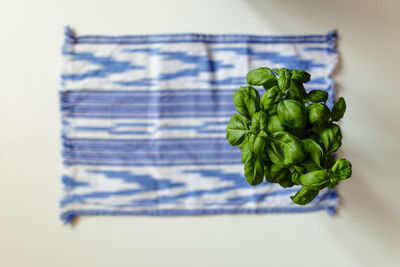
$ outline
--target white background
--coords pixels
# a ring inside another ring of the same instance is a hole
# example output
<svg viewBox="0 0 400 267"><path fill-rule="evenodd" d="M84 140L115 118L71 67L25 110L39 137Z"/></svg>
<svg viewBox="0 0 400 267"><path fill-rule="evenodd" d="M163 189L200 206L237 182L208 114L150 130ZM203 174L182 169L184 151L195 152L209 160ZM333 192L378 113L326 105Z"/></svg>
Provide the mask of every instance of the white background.
<svg viewBox="0 0 400 267"><path fill-rule="evenodd" d="M400 80L400 18L400 1L396 0L240 0L158 1L42 0L32 1L0 0L0 261L0 267L24 266L56 267L71 266L97 267L106 266L283 266L364 266L400 266L400 214L399 210L400 130L399 116ZM61 157L59 107L58 103L60 50L63 26L68 24L75 28L78 34L135 34L192 32L205 33L304 34L322 34L336 27L340 35L338 48L341 56L341 63L334 77L338 84L339 94L345 97L349 108L342 123L344 138L342 155L353 163L353 177L341 184L340 189L343 199L338 215L332 219L324 212L305 214L271 215L228 215L201 217L156 218L152 217L84 217L73 226L63 226L59 219L59 202L62 192L60 177Z"/></svg>

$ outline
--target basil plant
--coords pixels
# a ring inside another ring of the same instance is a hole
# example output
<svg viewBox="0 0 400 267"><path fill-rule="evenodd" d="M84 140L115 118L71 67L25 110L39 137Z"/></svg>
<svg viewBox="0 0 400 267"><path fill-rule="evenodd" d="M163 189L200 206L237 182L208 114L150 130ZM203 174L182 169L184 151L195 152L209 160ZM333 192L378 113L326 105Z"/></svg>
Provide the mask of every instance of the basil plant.
<svg viewBox="0 0 400 267"><path fill-rule="evenodd" d="M342 136L340 128L337 123L343 116L346 109L346 103L342 97L337 100L331 110L326 106L328 92L320 90L313 90L307 93L303 84L310 80L310 74L302 70L275 69L263 67L249 71L247 75L248 86L242 86L233 94L233 102L238 113L234 113L227 126L226 135L227 139L232 146L237 146L241 149L245 178L252 187L265 181L271 183L277 183L284 187L301 186L298 192L291 198L293 202L302 205L309 203L318 195L320 190L326 187L331 188L335 187L339 181L349 178L352 172L351 163L345 159L333 160L332 154L340 148ZM265 92L261 97L256 89L251 86L263 86Z"/></svg>

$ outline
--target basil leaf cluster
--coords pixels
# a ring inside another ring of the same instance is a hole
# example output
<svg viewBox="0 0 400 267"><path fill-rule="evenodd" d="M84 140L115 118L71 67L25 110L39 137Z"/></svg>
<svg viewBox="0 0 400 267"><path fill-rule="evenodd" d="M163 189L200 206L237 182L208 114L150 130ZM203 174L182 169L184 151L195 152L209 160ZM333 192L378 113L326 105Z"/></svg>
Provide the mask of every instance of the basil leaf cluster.
<svg viewBox="0 0 400 267"><path fill-rule="evenodd" d="M331 110L326 106L328 92L320 90L313 90L307 93L304 86L310 79L310 74L303 70L289 69L285 68L273 69L262 67L250 71L247 75L248 86L242 86L233 94L233 102L238 113L234 113L227 126L226 137L229 143L240 148L244 165L245 178L250 185L255 186L265 181L271 183L277 183L284 187L301 186L298 192L291 198L294 203L304 205L312 201L323 188L333 188L342 180L349 178L352 172L352 165L348 160L344 159L333 160L332 155L340 148L342 136L340 128L337 123L344 115L346 108L345 100L341 97L336 102ZM266 90L261 97L258 92L253 86L261 86Z"/></svg>

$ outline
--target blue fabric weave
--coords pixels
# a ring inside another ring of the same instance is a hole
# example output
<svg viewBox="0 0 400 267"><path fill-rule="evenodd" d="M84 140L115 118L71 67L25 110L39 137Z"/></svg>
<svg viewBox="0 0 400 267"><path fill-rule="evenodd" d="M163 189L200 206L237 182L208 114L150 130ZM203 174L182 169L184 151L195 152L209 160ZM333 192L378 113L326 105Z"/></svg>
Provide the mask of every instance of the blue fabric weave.
<svg viewBox="0 0 400 267"><path fill-rule="evenodd" d="M246 85L246 75L249 70L260 67L304 69L312 74L312 80L306 84L306 90L319 89L329 91L328 106L334 103L334 83L330 76L336 65L338 58L335 46L337 35L335 31L322 35L292 36L270 36L235 34L173 34L118 36L76 36L66 27L63 49L62 87L60 95L63 128L62 132L64 169L62 179L65 191L61 204L63 221L69 223L76 215L155 215L159 216L240 213L302 212L321 210L333 212L338 203L338 196L334 190L323 190L315 200L306 206L299 206L292 203L289 196L297 191L298 187L284 189L266 182L256 187L250 187L244 177L239 148L229 146L225 138L226 125L235 110L232 101L233 92L240 86Z"/></svg>

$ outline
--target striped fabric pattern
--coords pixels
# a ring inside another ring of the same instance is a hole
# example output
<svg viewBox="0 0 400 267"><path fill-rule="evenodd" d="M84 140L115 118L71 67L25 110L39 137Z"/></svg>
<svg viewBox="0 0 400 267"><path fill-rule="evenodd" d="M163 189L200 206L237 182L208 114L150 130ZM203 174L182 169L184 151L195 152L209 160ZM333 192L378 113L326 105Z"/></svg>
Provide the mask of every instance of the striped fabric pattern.
<svg viewBox="0 0 400 267"><path fill-rule="evenodd" d="M311 73L313 79L306 85L306 89L321 89L329 92L328 106L334 103L334 83L330 76L339 60L335 47L337 35L335 31L322 35L286 36L270 36L235 34L172 34L117 36L75 36L68 26L65 31L65 42L62 49L63 64L61 77L62 81L60 96L62 126L64 195L61 201L61 218L66 224L79 215L155 215L159 216L240 213L302 212L321 210L334 212L339 200L335 190L325 190L311 203L305 206L299 206L292 203L289 197L297 191L299 187L285 188L265 182L256 187L249 186L244 177L239 148L229 145L225 137L226 125L235 110L232 101L233 92L240 86L246 85L246 75L249 70L260 67L303 69ZM257 88L261 95L265 89Z"/></svg>

